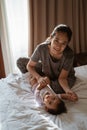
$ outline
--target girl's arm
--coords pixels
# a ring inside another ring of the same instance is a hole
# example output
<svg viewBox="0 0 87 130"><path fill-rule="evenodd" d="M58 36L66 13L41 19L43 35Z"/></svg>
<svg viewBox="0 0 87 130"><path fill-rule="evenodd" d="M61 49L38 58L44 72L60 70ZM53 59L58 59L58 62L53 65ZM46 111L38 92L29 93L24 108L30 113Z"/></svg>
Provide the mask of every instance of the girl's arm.
<svg viewBox="0 0 87 130"><path fill-rule="evenodd" d="M58 94L58 96L61 100L65 100L72 101L74 102L78 100L78 98L76 94L74 93L73 95L64 93L60 94Z"/></svg>

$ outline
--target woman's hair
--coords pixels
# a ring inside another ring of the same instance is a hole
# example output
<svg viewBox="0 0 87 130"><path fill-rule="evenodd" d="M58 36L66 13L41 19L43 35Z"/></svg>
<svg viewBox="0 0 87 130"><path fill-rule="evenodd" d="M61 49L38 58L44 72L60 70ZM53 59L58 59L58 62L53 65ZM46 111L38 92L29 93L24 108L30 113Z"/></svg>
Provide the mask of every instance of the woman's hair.
<svg viewBox="0 0 87 130"><path fill-rule="evenodd" d="M56 33L60 32L67 33L68 39L68 41L70 41L72 36L72 31L69 26L68 26L64 24L58 24L60 25L56 26L51 34L52 37L55 36Z"/></svg>
<svg viewBox="0 0 87 130"><path fill-rule="evenodd" d="M67 111L65 104L61 99L60 103L58 103L56 109L50 109L48 108L47 112L48 112L53 115L57 115L60 114L68 112Z"/></svg>

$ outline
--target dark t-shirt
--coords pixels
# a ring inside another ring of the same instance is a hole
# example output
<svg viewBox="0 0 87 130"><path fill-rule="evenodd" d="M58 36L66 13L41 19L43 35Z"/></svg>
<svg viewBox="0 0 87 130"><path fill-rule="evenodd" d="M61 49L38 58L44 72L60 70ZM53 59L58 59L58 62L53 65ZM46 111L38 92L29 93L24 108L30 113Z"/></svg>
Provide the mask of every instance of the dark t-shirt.
<svg viewBox="0 0 87 130"><path fill-rule="evenodd" d="M62 55L61 59L55 59L50 55L48 45L49 44L51 43L44 42L44 43L39 44L34 51L34 52L31 57L31 61L32 60L41 66L40 67L39 69L41 74L41 75L48 76L50 78L51 82L51 86L56 93L60 93L58 92L62 93L59 91L62 91L62 89L59 84L58 82L58 78L62 69L64 69L68 71L69 71L68 80L69 86L72 87L74 83L76 78L75 77L75 72L73 68L73 60L74 56L73 52L69 46L66 47L63 53L63 57Z"/></svg>

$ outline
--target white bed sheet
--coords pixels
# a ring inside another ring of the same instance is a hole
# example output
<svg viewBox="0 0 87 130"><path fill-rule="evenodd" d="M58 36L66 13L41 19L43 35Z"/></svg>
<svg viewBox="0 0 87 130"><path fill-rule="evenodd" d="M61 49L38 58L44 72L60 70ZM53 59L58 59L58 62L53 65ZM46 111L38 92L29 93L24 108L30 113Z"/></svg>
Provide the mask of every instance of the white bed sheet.
<svg viewBox="0 0 87 130"><path fill-rule="evenodd" d="M22 75L16 74L9 74L8 77L5 78L0 80L0 130L87 130L87 66L83 66L75 68L77 79L76 83L73 88L72 88L74 92L76 92L79 98L78 102L75 103L69 102L67 100L66 104L68 112L60 115L54 116L48 113L41 108L37 106L36 102L35 102L33 94L31 91L30 86L28 82L28 73Z"/></svg>

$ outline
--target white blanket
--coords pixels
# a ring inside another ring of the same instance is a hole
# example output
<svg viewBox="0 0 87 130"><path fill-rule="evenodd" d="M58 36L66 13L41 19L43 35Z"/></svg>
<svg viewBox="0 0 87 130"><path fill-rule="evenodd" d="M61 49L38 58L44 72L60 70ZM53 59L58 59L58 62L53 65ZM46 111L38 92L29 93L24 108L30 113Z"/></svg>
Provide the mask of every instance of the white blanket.
<svg viewBox="0 0 87 130"><path fill-rule="evenodd" d="M87 130L87 66L83 66L75 68L76 72L76 76L78 77L76 83L73 88L72 88L74 92L76 92L79 98L78 102L74 102L76 103L66 101L66 104L68 112L60 115L55 116L48 113L38 106L37 105L35 101L34 97L29 84L28 81L28 73L27 73L23 75L13 74L9 74L8 77L5 78L0 80L0 130Z"/></svg>

